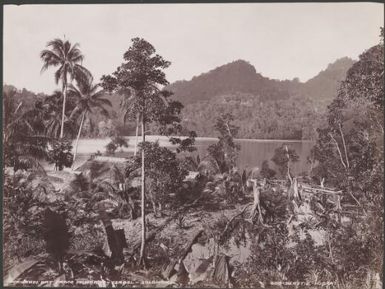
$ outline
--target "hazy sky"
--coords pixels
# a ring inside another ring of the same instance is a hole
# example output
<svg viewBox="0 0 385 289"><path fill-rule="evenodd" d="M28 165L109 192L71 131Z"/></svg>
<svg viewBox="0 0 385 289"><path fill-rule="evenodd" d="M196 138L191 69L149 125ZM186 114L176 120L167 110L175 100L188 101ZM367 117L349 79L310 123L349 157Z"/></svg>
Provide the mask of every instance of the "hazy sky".
<svg viewBox="0 0 385 289"><path fill-rule="evenodd" d="M302 82L314 76L337 58L348 56L355 59L366 49L378 43L380 28L384 23L383 5L376 3L333 3L255 4L179 4L111 5L40 5L4 6L4 82L34 91L50 93L56 88L52 69L40 74L42 63L38 55L50 39L64 36L72 42L78 42L85 57L83 64L94 74L95 80L99 80L101 75L111 73L122 61L123 54L129 46L133 37L141 37L153 44L159 54L173 63L166 71L169 82L191 78L196 75L237 59L244 59L254 65L257 71L270 78L283 79L291 79L298 76Z"/></svg>

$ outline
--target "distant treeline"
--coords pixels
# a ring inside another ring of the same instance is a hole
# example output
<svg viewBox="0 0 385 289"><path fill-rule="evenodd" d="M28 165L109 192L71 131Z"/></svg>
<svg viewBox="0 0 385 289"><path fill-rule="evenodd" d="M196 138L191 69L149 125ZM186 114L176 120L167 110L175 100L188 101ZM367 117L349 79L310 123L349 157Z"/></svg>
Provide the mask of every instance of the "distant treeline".
<svg viewBox="0 0 385 289"><path fill-rule="evenodd" d="M116 134L123 135L130 135L135 134L135 123L130 123L123 124L122 115L119 105L120 105L121 97L117 95L107 95L106 93L105 97L111 99L112 107L105 108L109 111L109 116L107 117L100 114L90 114L86 120L85 118L84 127L82 133L82 138L101 137L105 137L112 136ZM22 103L21 110L31 109L35 106L37 101L45 102L49 99L51 95L40 93L37 94L26 89L27 88L19 89L11 85L3 85L3 91L5 92L16 91L13 95L13 101L17 104ZM68 106L73 106L70 97ZM56 93L55 91L52 95Z"/></svg>

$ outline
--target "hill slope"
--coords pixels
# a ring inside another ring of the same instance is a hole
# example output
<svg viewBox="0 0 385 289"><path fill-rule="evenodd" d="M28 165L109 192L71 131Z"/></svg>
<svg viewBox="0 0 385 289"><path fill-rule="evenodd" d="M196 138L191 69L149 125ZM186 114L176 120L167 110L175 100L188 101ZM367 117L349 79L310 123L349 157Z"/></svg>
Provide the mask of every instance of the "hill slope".
<svg viewBox="0 0 385 289"><path fill-rule="evenodd" d="M301 86L300 91L300 96L307 96L313 99L320 101L331 101L336 96L339 86L340 82L345 79L347 70L354 64L353 60L347 57L337 59L334 63L329 64L327 68L314 77L310 79Z"/></svg>
<svg viewBox="0 0 385 289"><path fill-rule="evenodd" d="M205 101L210 100L217 96L237 94L248 94L254 97L258 97L262 101L286 99L296 95L315 99L315 98L331 100L335 95L340 81L344 79L348 69L353 65L354 61L346 57L337 60L322 71L316 76L304 83L302 83L297 80L287 80L281 81L267 78L256 72L255 67L243 60L238 60L216 68L208 72L194 77L189 81L178 81L168 86L168 89L174 92L174 97L185 105L199 101Z"/></svg>
<svg viewBox="0 0 385 289"><path fill-rule="evenodd" d="M168 89L174 92L174 98L182 102L185 106L183 112L184 126L194 130L201 136L215 136L216 132L212 129L216 119L221 113L228 112L233 114L240 129L238 137L247 138L300 139L311 139L315 137L315 129L324 121L323 116L327 106L336 95L341 81L345 79L346 72L353 65L354 61L346 57L338 60L331 64L317 75L303 84L296 79L281 81L267 78L256 72L255 68L246 61L238 60L219 67L193 78L189 81L179 81L169 85Z"/></svg>
<svg viewBox="0 0 385 289"><path fill-rule="evenodd" d="M282 82L263 77L261 74L257 73L254 67L244 60L237 60L214 69L208 72L192 78L190 81L178 81L170 85L168 89L174 92L175 98L185 104L196 102L196 101L209 100L214 97L220 95L236 93L245 93L261 97L265 100L272 99L285 98L289 97L288 87L296 86L296 83L287 82Z"/></svg>

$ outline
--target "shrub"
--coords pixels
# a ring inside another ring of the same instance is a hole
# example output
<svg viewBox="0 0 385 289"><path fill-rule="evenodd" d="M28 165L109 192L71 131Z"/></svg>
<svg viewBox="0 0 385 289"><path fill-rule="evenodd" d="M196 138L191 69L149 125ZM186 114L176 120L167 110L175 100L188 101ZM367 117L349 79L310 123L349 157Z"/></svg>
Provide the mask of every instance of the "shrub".
<svg viewBox="0 0 385 289"><path fill-rule="evenodd" d="M117 148L116 144L112 141L110 142L106 145L106 154L109 155L114 155Z"/></svg>
<svg viewBox="0 0 385 289"><path fill-rule="evenodd" d="M288 169L289 171L290 169L290 163L292 162L296 162L299 160L299 156L297 154L294 149L288 148L288 146L286 145L282 145L282 146L275 149L274 155L271 160L273 161L278 168L279 174L280 172L281 177L287 176Z"/></svg>
<svg viewBox="0 0 385 289"><path fill-rule="evenodd" d="M123 147L127 148L128 146L128 142L121 136L118 135L114 136L111 140L112 143L118 148L118 147L122 149Z"/></svg>
<svg viewBox="0 0 385 289"><path fill-rule="evenodd" d="M71 153L72 147L71 141L64 139L61 140L56 140L51 143L51 147L48 152L48 159L50 163L54 163L55 165L55 170L63 170L64 167L71 167L71 166L73 162L73 154Z"/></svg>
<svg viewBox="0 0 385 289"><path fill-rule="evenodd" d="M260 175L264 178L269 179L273 179L275 177L276 173L276 171L275 171L269 167L269 164L267 160L264 160L262 163Z"/></svg>

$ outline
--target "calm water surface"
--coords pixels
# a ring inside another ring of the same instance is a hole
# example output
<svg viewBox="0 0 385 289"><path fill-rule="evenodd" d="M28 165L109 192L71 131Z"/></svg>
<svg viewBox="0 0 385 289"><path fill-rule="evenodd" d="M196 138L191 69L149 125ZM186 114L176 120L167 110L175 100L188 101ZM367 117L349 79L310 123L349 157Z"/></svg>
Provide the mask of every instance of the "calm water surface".
<svg viewBox="0 0 385 289"><path fill-rule="evenodd" d="M285 144L290 148L294 149L299 156L299 161L293 164L292 170L297 174L310 170L310 166L307 162L307 158L314 143L310 141L296 141L274 140L237 140L241 147L238 158L238 167L242 169L250 169L256 167L260 167L264 160L268 160L270 167L274 168L274 164L270 161L273 156L275 149ZM207 154L207 147L217 141L214 140L200 140L195 143L200 156Z"/></svg>
<svg viewBox="0 0 385 289"><path fill-rule="evenodd" d="M294 149L299 156L299 161L293 165L293 169L294 173L298 174L309 170L310 166L307 162L307 158L314 143L315 142L310 141L274 140L259 140L241 139L236 141L241 145L241 148L238 159L238 167L241 169L250 169L256 167L260 167L264 160L268 160L273 169L274 165L271 161L275 149L285 144L290 148ZM105 152L105 147L110 140L108 137L103 139L80 139L78 149L78 158L77 162L84 162L90 155L99 151L103 153ZM208 146L217 142L217 139L213 138L197 138L196 142L197 152L202 160L206 154ZM134 151L135 141L135 137L126 137L130 147L117 150L116 156L128 156ZM146 140L153 141L158 140L161 146L173 147L172 146L166 137L150 136Z"/></svg>

